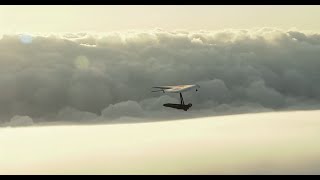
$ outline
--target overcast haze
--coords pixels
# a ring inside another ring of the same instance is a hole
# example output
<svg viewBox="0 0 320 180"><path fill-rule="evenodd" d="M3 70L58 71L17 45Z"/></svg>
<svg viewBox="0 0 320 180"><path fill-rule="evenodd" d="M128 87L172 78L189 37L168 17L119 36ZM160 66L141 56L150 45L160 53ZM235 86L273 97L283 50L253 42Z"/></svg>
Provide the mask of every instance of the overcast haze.
<svg viewBox="0 0 320 180"><path fill-rule="evenodd" d="M237 28L270 27L276 27L284 29L295 28L302 30L320 31L320 24L317 22L320 17L320 6L314 5L305 6L289 5L264 5L257 6L243 5L239 6L225 5L208 6L200 5L193 6L189 5L180 5L176 6L172 5L163 5L159 6L147 5L142 5L128 6L124 5L116 6L107 5L93 6L74 5L66 6L42 6L38 5L34 6L19 6L13 5L11 6L0 6L0 20L1 32L11 33L12 32L68 32L91 31L99 32L112 31L125 31L130 29L145 30L156 28L162 28L168 30L184 29L191 30L219 30L227 28Z"/></svg>

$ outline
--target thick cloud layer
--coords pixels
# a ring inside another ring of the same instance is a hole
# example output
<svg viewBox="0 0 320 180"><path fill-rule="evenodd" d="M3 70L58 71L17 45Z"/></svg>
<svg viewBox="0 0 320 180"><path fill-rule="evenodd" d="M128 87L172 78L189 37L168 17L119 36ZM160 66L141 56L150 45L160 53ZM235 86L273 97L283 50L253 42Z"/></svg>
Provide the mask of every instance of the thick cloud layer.
<svg viewBox="0 0 320 180"><path fill-rule="evenodd" d="M169 118L199 116L210 114L227 114L288 109L315 109L320 107L320 34L278 30L274 28L263 28L247 30L200 31L196 32L155 30L140 32L93 34L88 33L36 35L2 35L0 42L0 123L9 122L14 115L29 116L34 122L41 121L87 121L116 119L122 117L147 118ZM187 112L166 108L161 105L166 102L178 102L178 95L174 94L150 93L151 87L157 85L196 84L201 86L200 91L184 93L186 103L193 102L193 107Z"/></svg>

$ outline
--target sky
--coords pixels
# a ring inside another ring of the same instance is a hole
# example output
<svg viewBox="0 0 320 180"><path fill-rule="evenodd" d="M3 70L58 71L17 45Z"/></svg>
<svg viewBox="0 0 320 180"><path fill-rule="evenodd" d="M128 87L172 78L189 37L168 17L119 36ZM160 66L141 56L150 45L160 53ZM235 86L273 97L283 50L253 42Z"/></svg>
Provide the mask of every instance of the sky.
<svg viewBox="0 0 320 180"><path fill-rule="evenodd" d="M68 32L91 31L99 32L114 31L124 31L133 29L140 30L159 28L167 30L183 29L188 30L214 30L230 28L278 27L284 29L296 28L300 30L320 31L320 24L317 22L320 17L320 6L276 5L184 5L162 5L158 6L154 5L112 5L86 6L82 5L46 6L41 5L31 6L22 6L14 5L8 6L2 5L0 8L0 23L1 31L6 33L19 32Z"/></svg>

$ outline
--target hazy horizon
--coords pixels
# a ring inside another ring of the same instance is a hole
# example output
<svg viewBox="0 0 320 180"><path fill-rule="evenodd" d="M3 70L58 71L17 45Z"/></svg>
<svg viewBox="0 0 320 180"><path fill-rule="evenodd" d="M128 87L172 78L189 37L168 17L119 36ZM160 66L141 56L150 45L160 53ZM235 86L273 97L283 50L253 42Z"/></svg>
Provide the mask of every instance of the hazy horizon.
<svg viewBox="0 0 320 180"><path fill-rule="evenodd" d="M12 5L8 6L2 5L0 8L0 25L2 28L0 33L25 32L29 33L40 32L45 33L50 32L54 33L63 32L69 32L73 33L83 31L104 32L115 31L138 30L148 30L158 28L170 31L178 29L184 29L188 31L232 29L246 29L266 27L275 27L287 30L294 28L301 30L313 31L320 32L320 24L316 23L320 16L320 6L314 5L230 5L134 5L91 5L87 6L83 5L30 5L26 6Z"/></svg>

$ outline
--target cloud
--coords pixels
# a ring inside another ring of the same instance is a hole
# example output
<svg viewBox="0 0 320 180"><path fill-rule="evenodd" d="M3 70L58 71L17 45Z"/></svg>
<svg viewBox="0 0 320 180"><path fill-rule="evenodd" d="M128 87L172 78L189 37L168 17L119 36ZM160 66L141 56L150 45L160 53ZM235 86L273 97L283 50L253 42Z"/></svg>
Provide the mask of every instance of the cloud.
<svg viewBox="0 0 320 180"><path fill-rule="evenodd" d="M163 104L166 103L170 102L171 103L180 103L178 99L171 97L167 95L163 95L158 97L146 99L143 100L139 103L143 109L144 109L148 111L158 111L164 109Z"/></svg>
<svg viewBox="0 0 320 180"><path fill-rule="evenodd" d="M33 121L32 118L31 118L28 116L19 116L17 115L13 117L10 120L10 126L14 127L23 126L28 126L33 125Z"/></svg>
<svg viewBox="0 0 320 180"><path fill-rule="evenodd" d="M64 118L74 121L97 117L108 119L112 119L124 116L162 118L170 118L232 112L236 112L243 107L249 111L290 109L292 107L305 109L318 107L320 100L320 60L320 35L316 33L306 33L296 30L286 31L274 28L259 28L261 29L209 31L168 31L157 29L149 31L119 32L100 34L85 33L38 35L3 34L0 40L0 122L5 123L18 114L23 114L30 117L36 122ZM179 97L175 94L150 93L150 87L157 85L196 84L201 86L200 91L184 93L185 101L193 103L193 107L187 112L182 112L161 106L166 102L178 102Z"/></svg>
<svg viewBox="0 0 320 180"><path fill-rule="evenodd" d="M74 108L70 107L66 107L59 111L57 115L57 119L63 121L76 121L74 122L81 121L79 122L84 121L90 122L90 120L93 120L97 118L98 116L96 114L88 112L80 111Z"/></svg>
<svg viewBox="0 0 320 180"><path fill-rule="evenodd" d="M124 102L121 102L113 105L113 104L110 105L102 111L102 116L106 118L112 118L127 117L142 117L143 115L143 110L139 104L137 102L133 101L128 101Z"/></svg>
<svg viewBox="0 0 320 180"><path fill-rule="evenodd" d="M259 102L263 105L269 107L282 107L284 103L284 99L280 93L275 90L271 88L266 87L263 81L254 81L256 82L252 82L246 90L247 96L255 102Z"/></svg>

